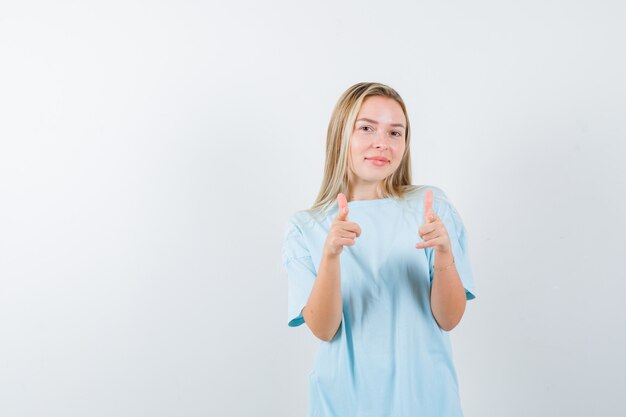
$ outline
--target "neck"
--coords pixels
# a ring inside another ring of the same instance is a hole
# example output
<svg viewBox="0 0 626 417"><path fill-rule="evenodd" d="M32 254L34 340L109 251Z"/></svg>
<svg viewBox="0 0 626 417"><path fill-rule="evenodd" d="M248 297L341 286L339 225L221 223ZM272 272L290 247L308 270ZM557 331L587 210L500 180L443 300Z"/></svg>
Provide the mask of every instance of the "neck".
<svg viewBox="0 0 626 417"><path fill-rule="evenodd" d="M380 188L379 184L375 183L371 184L354 184L350 189L348 201L361 200L370 200L379 199L383 198Z"/></svg>

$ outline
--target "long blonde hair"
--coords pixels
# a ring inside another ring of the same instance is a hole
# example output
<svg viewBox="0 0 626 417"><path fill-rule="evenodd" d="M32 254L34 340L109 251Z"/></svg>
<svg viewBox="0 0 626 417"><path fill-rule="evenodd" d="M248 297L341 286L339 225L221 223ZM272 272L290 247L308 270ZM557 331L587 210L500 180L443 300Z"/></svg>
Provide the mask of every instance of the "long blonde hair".
<svg viewBox="0 0 626 417"><path fill-rule="evenodd" d="M325 212L334 206L339 192L349 196L349 179L348 164L350 140L359 111L365 98L371 96L382 96L394 99L401 107L406 119L405 148L399 167L390 175L382 181L381 190L383 198L390 197L404 198L406 194L421 187L411 184L410 145L410 124L405 104L400 95L392 88L384 84L373 82L362 82L349 87L340 97L333 110L327 131L326 156L324 175L318 195L313 205L309 210L315 212Z"/></svg>

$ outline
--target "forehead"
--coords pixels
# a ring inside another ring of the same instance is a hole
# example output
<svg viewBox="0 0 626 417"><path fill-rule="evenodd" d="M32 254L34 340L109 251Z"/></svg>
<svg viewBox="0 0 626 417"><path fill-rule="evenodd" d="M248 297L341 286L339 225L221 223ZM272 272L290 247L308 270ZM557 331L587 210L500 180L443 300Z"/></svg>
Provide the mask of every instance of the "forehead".
<svg viewBox="0 0 626 417"><path fill-rule="evenodd" d="M395 100L391 98L382 96L368 96L362 103L361 107L357 116L357 120L361 118L366 118L374 120L381 123L392 124L396 124L398 123L405 124L406 120L403 110L399 103Z"/></svg>

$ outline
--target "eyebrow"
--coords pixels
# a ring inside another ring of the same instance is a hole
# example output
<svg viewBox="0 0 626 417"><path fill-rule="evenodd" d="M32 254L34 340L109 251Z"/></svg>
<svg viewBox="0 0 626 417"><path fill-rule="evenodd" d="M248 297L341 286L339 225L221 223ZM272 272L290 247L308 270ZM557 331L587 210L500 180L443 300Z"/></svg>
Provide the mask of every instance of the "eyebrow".
<svg viewBox="0 0 626 417"><path fill-rule="evenodd" d="M361 121L366 121L374 124L378 124L378 122L372 119L365 118L361 118L361 119L356 120L356 122ZM403 124L399 123L394 123L390 125L392 126L401 127L406 130L406 128Z"/></svg>

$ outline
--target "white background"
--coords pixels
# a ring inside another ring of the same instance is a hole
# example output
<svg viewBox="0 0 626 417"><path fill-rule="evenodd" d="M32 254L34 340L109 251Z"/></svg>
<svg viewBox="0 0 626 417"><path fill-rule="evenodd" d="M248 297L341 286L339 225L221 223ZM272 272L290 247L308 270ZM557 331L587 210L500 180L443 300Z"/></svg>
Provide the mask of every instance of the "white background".
<svg viewBox="0 0 626 417"><path fill-rule="evenodd" d="M307 409L307 378L319 342L306 326L287 327L287 278L279 259L286 218L313 203L322 179L326 128L336 99L352 83L379 81L394 87L406 100L412 128L413 183L439 186L446 192L466 223L477 292L458 327L451 333L465 416L625 416L623 396L626 386L626 314L622 303L626 289L625 222L626 156L626 4L621 1L568 1L274 2L128 1L1 2L0 18L0 416L304 416Z"/></svg>

